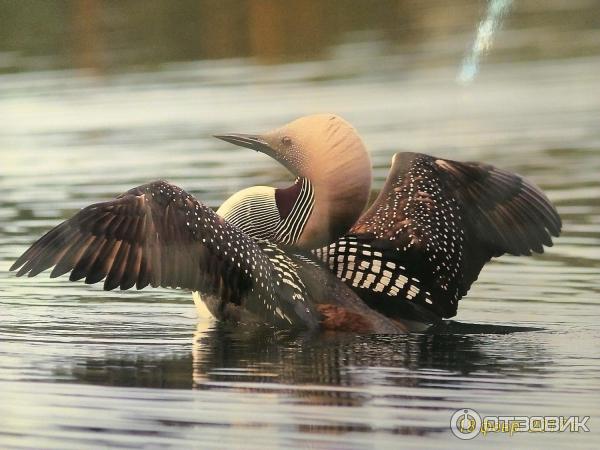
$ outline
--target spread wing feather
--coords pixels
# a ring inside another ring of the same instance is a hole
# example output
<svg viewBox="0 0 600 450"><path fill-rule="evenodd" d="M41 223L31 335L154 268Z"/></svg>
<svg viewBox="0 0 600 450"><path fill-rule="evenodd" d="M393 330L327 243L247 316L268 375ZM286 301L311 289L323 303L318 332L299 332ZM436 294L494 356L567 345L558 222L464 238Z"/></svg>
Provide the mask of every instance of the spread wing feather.
<svg viewBox="0 0 600 450"><path fill-rule="evenodd" d="M397 276L418 280L420 294L407 299L443 317L455 316L459 299L466 294L487 261L503 254L528 255L532 252L543 252L543 245L552 246L552 236L558 236L561 229L561 220L556 210L544 194L533 184L517 175L485 164L452 161L414 153L397 153L394 158L386 183L374 203L350 231L350 236L356 237L359 243L366 243L383 258L381 265L391 261L405 270ZM354 289L367 301L369 295L361 283ZM407 301L406 291L401 290L393 296ZM340 271L335 259L331 269ZM335 252L342 246L335 244Z"/></svg>
<svg viewBox="0 0 600 450"><path fill-rule="evenodd" d="M70 272L70 281L85 279L86 283L96 283L104 280L104 289L141 289L147 286L191 289L219 299L221 305L241 305L262 320L281 326L303 323L314 326L317 317L303 292L290 292L299 283L284 283L281 266L293 267L293 263L283 256L270 258L266 248L269 244L254 241L183 190L164 181L158 181L134 188L110 201L90 205L45 234L18 258L10 270L17 270L17 276L34 276L52 267L51 277L57 277ZM253 289L260 282L261 289Z"/></svg>

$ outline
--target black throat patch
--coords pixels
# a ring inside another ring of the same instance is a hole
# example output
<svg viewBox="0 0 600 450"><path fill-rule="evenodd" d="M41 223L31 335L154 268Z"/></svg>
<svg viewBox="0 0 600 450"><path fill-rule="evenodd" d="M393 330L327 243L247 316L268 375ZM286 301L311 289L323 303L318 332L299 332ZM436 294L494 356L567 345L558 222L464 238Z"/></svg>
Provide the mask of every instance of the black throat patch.
<svg viewBox="0 0 600 450"><path fill-rule="evenodd" d="M302 182L298 178L295 183L291 186L287 188L279 189L275 189L275 198L278 211L282 220L288 217L292 210L294 205L300 194L302 186Z"/></svg>
<svg viewBox="0 0 600 450"><path fill-rule="evenodd" d="M275 198L276 206L280 215L280 220L275 230L275 241L290 245L295 243L299 238L310 216L314 206L314 190L311 184L307 178L298 178L293 186L285 189L276 189L275 194Z"/></svg>

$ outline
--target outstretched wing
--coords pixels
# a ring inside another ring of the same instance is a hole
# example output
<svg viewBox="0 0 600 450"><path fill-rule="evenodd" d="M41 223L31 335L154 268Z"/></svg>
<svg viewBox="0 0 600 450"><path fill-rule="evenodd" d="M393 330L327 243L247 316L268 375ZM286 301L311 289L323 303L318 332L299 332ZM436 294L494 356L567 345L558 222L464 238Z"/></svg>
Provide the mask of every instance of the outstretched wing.
<svg viewBox="0 0 600 450"><path fill-rule="evenodd" d="M261 246L183 190L164 181L158 181L134 188L113 200L88 206L47 233L31 246L11 267L19 275L34 276L52 266L51 278L70 272L71 281L85 279L86 284L104 281L104 289L159 286L195 290L219 299L223 307L229 304L241 306L262 320L282 326L314 323L312 307L296 283L285 283L279 260L268 255Z"/></svg>
<svg viewBox="0 0 600 450"><path fill-rule="evenodd" d="M532 252L543 252L543 245L552 246L551 236L558 236L562 223L555 209L543 193L531 183L515 174L485 164L457 162L414 153L398 153L394 157L391 169L383 189L369 210L358 220L341 246L340 240L323 252L331 268L352 285L359 295L375 307L386 311L401 299L435 313L439 317L455 316L459 299L466 294L487 261L503 254L528 255ZM363 275L357 284L357 276L347 269L351 262L354 269L362 266ZM352 254L348 253L350 246L356 246Z"/></svg>

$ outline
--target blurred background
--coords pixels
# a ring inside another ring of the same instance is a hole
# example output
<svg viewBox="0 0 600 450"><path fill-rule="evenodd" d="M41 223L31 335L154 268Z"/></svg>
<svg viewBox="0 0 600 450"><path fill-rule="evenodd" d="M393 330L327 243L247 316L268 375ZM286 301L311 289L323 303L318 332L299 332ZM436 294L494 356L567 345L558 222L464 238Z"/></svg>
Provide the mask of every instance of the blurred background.
<svg viewBox="0 0 600 450"><path fill-rule="evenodd" d="M334 57L344 44L367 42L373 44L370 54L403 55L404 69L456 64L473 36L474 26L482 17L487 3L479 0L455 0L450 3L438 0L298 0L291 2L275 0L157 0L137 1L79 0L75 1L3 0L0 21L0 71L7 72L66 69L87 69L99 75L136 70L156 70L166 64L186 61L252 58L258 62L275 64L293 61L323 60ZM598 54L598 38L600 31L598 4L595 0L550 1L517 0L510 15L509 25L496 44L489 61L511 61L528 59L563 58Z"/></svg>
<svg viewBox="0 0 600 450"><path fill-rule="evenodd" d="M216 0L74 1L0 0L0 389L0 446L80 448L155 445L227 447L395 448L399 445L446 448L458 442L447 430L453 410L469 407L490 415L600 414L599 348L600 328L600 0L514 0L472 82L456 81L489 3L475 0ZM291 175L268 157L213 139L213 133L265 131L307 113L338 113L355 125L373 154L375 192L381 187L395 151L418 151L452 159L484 161L524 175L542 187L563 217L564 233L544 255L527 258L504 257L488 265L459 308L456 326L446 335L320 338L232 333L211 322L198 322L189 294L181 291L103 292L100 287L40 276L23 281L6 270L38 236L86 205L109 198L145 182L164 177L214 208L239 189L258 184L286 186ZM598 447L593 433L531 434L478 438L478 445L505 446L508 439L525 447L563 448L567 445Z"/></svg>

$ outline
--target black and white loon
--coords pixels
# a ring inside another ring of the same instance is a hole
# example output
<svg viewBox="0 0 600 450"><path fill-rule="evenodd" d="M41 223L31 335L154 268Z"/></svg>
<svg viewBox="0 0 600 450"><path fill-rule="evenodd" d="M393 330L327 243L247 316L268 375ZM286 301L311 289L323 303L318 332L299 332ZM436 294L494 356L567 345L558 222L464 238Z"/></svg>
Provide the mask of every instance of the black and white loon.
<svg viewBox="0 0 600 450"><path fill-rule="evenodd" d="M355 129L344 120L330 113L304 117L265 135L223 135L219 138L269 154L299 178L289 189L257 187L238 192L215 213L175 185L159 181L136 187L111 201L90 205L40 238L10 268L31 277L52 266L51 278L70 272L70 279L94 283L104 280L104 289L154 286L177 287L199 292L210 312L217 318L238 321L262 321L277 327L305 327L394 334L413 329L412 321L431 322L456 315L458 300L465 294L487 260L505 253L522 255L543 251L543 245L552 245L551 236L558 236L562 224L555 209L540 190L517 175L484 164L456 162L413 153L396 153L387 181L373 205L361 216L370 193L371 169L369 154Z"/></svg>

